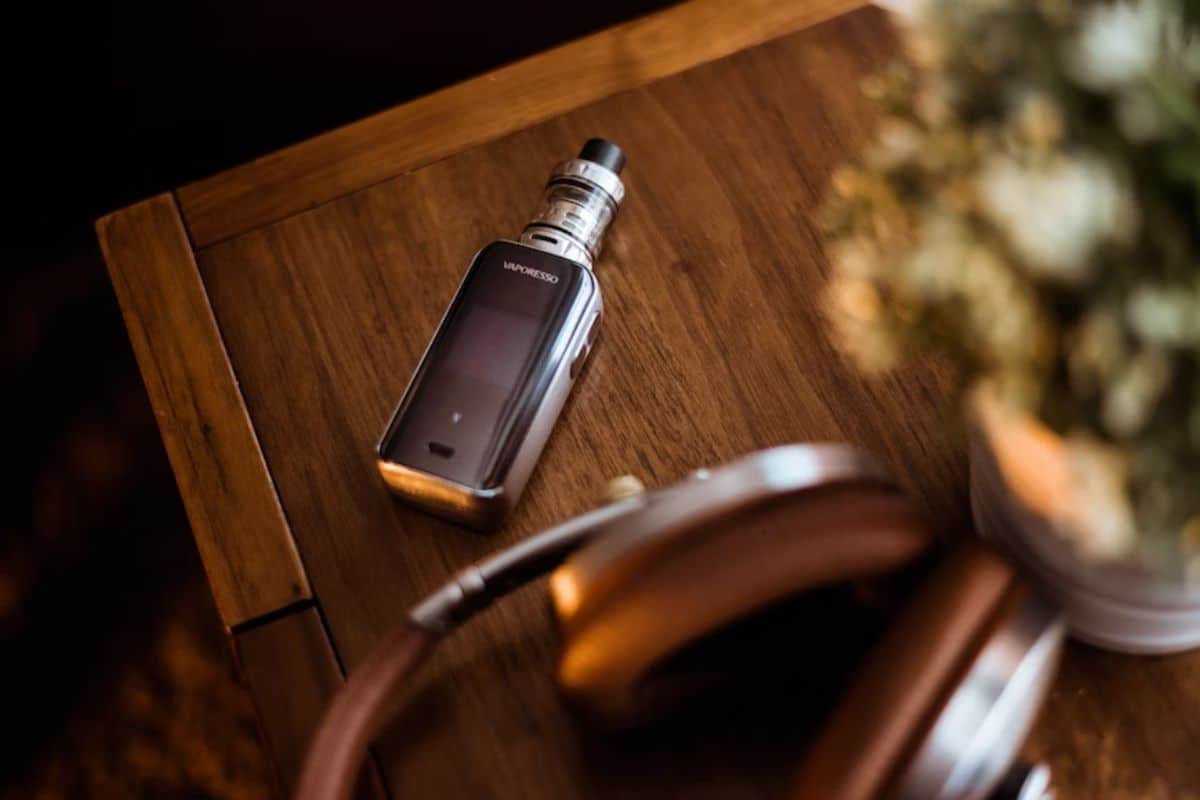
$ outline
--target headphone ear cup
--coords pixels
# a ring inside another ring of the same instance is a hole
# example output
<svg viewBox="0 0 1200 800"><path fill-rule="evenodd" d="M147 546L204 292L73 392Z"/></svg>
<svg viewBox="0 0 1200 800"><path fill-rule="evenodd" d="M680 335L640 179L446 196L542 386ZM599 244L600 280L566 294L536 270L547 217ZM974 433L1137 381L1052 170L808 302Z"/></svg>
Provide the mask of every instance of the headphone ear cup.
<svg viewBox="0 0 1200 800"><path fill-rule="evenodd" d="M853 485L811 491L713 521L663 542L634 530L627 533L637 541L637 550L616 548L621 557L611 557L608 545L586 548L561 567L551 579L551 590L565 639L558 674L559 683L567 696L594 716L621 724L654 712L672 697L671 687L658 678L657 668L687 647L810 589L897 571L921 557L931 543L926 527L899 492L879 485Z"/></svg>
<svg viewBox="0 0 1200 800"><path fill-rule="evenodd" d="M1061 648L1062 625L1056 614L1018 581L1006 561L974 540L955 549L937 568L901 613L855 677L851 687L802 762L795 797L858 800L893 797L938 800L985 798L1007 769L1047 689Z"/></svg>

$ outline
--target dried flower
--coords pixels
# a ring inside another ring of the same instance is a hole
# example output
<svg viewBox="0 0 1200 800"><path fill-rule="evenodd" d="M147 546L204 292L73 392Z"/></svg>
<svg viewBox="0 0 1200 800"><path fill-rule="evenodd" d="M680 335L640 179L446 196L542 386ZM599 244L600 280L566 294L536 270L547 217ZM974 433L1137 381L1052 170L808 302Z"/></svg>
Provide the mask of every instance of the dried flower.
<svg viewBox="0 0 1200 800"><path fill-rule="evenodd" d="M1194 346L1200 343L1200 294L1192 287L1163 287L1144 285L1133 288L1127 302L1127 315L1130 326L1137 336L1148 343L1159 345Z"/></svg>
<svg viewBox="0 0 1200 800"><path fill-rule="evenodd" d="M826 213L833 269L828 306L835 338L860 365L874 372L891 368L911 353L934 349L959 368L963 389L987 381L1007 404L1039 418L1066 437L1080 501L1069 524L1085 551L1103 557L1138 556L1167 570L1200 570L1200 555L1180 556L1200 526L1200 249L1200 9L1187 0L890 0L906 42L907 63L889 66L863 86L884 111L883 123L857 164L837 171Z"/></svg>
<svg viewBox="0 0 1200 800"><path fill-rule="evenodd" d="M1117 558L1128 554L1135 545L1135 524L1126 489L1128 468L1126 455L1117 448L1107 445L1085 432L1076 432L1067 437L1067 459L1078 501L1071 504L1062 531L1072 538L1084 554L1104 558Z"/></svg>
<svg viewBox="0 0 1200 800"><path fill-rule="evenodd" d="M1169 363L1161 351L1154 349L1145 349L1133 356L1120 370L1106 388L1101 411L1103 424L1106 431L1119 438L1128 438L1142 431L1166 387L1170 374Z"/></svg>
<svg viewBox="0 0 1200 800"><path fill-rule="evenodd" d="M1060 155L1043 164L1025 165L1006 155L993 156L986 161L980 175L980 191L983 212L1007 235L1010 244L1031 269L1052 280L1077 283L1088 277L1095 264L1092 254L1100 245L1127 243L1136 228L1136 207L1129 192L1112 167L1094 154Z"/></svg>
<svg viewBox="0 0 1200 800"><path fill-rule="evenodd" d="M1116 88L1148 75L1159 56L1164 26L1168 24L1167 8L1158 0L1137 0L1137 2L1110 2L1094 4L1084 12L1082 25L1077 35L1067 41L1066 61L1069 75L1085 87L1099 91ZM1178 24L1177 20L1171 19L1172 24Z"/></svg>
<svg viewBox="0 0 1200 800"><path fill-rule="evenodd" d="M1024 139L1035 148L1042 149L1057 146L1062 140L1064 133L1064 121L1060 107L1044 93L1036 92L1027 95L1023 100L1018 115L1018 128Z"/></svg>

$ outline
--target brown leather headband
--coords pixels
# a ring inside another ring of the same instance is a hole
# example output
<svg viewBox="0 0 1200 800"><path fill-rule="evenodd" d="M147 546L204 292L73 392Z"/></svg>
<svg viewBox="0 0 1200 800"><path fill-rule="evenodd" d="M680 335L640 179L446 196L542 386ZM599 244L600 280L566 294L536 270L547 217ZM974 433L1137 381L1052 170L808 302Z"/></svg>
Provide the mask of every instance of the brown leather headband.
<svg viewBox="0 0 1200 800"><path fill-rule="evenodd" d="M337 696L314 736L295 794L297 800L327 800L349 798L371 742L380 730L396 714L395 701L402 696L401 687L428 655L435 640L431 633L407 621L386 637L350 677Z"/></svg>
<svg viewBox="0 0 1200 800"><path fill-rule="evenodd" d="M555 598L568 629L568 646L559 675L567 690L592 698L598 707L616 709L628 702L628 688L661 656L733 618L806 588L889 571L915 558L929 543L926 533L874 461L842 445L797 445L760 452L665 490L604 507L545 532L466 569L414 608L408 620L383 640L339 692L313 740L295 796L301 800L340 800L349 796L371 740L393 714L403 683L421 663L438 636L508 591L551 570L581 545L595 541L573 560L577 592L571 614L564 613L563 581L556 582ZM609 660L576 673L570 665L613 629L638 633L603 646ZM657 624L639 623L629 617L657 610L663 611Z"/></svg>

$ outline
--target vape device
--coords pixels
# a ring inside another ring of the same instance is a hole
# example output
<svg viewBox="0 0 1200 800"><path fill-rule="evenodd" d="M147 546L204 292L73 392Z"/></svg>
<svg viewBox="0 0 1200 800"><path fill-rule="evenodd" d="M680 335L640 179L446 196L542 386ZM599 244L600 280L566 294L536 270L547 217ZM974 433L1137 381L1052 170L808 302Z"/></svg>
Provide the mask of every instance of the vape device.
<svg viewBox="0 0 1200 800"><path fill-rule="evenodd" d="M549 436L574 381L591 350L602 313L601 291L591 267L625 192L619 175L625 160L620 148L604 139L590 139L575 158L555 167L537 212L517 241L499 240L477 252L385 432L377 450L379 468L386 483L399 494L424 509L474 527L487 528L500 524L515 505Z"/></svg>

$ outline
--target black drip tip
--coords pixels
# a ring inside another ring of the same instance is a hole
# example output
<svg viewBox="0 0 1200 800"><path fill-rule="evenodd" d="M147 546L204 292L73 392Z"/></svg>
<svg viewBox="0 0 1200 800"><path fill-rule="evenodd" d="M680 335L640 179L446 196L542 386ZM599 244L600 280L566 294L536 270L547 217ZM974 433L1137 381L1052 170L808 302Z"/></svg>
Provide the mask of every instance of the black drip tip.
<svg viewBox="0 0 1200 800"><path fill-rule="evenodd" d="M579 153L578 158L592 162L604 167L617 174L621 172L625 163L625 156L619 146L602 138L592 138L585 143Z"/></svg>

